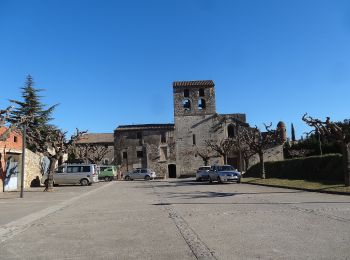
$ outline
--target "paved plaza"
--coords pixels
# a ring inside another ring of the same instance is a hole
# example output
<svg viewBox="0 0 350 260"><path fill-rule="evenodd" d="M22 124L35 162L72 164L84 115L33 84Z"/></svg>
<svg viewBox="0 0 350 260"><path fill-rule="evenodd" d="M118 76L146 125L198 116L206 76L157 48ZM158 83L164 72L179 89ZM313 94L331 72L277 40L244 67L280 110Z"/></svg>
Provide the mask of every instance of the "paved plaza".
<svg viewBox="0 0 350 260"><path fill-rule="evenodd" d="M42 188L27 190L23 199L18 198L18 193L0 193L0 259L350 259L350 196L335 195L242 184L216 184L198 183L191 179L171 179L163 181L100 182L90 187L72 186L58 186L53 193L43 193Z"/></svg>

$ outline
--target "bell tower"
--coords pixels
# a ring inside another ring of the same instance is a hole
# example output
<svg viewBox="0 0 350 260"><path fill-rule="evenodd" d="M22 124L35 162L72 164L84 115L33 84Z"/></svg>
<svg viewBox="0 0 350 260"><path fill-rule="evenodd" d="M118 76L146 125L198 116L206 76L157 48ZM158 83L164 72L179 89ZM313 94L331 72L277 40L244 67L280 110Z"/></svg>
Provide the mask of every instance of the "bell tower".
<svg viewBox="0 0 350 260"><path fill-rule="evenodd" d="M214 86L214 82L211 80L201 80L199 81L181 81L173 82L174 113L175 118L185 116L196 116L211 115L216 113L215 95Z"/></svg>

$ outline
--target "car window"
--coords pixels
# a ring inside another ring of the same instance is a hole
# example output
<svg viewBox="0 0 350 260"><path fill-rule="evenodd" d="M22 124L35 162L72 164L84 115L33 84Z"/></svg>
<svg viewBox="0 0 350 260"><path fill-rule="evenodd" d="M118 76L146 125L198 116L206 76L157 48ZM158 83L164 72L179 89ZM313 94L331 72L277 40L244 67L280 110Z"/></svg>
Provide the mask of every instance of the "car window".
<svg viewBox="0 0 350 260"><path fill-rule="evenodd" d="M90 166L83 166L82 169L83 167L83 172L90 172Z"/></svg>
<svg viewBox="0 0 350 260"><path fill-rule="evenodd" d="M100 171L105 171L106 167L100 167Z"/></svg>
<svg viewBox="0 0 350 260"><path fill-rule="evenodd" d="M81 172L81 167L79 166L68 166L67 169L67 173L76 173Z"/></svg>
<svg viewBox="0 0 350 260"><path fill-rule="evenodd" d="M232 171L235 169L231 166L220 166L218 167L219 169L217 170L222 171Z"/></svg>
<svg viewBox="0 0 350 260"><path fill-rule="evenodd" d="M147 169L141 169L141 173L147 173Z"/></svg>
<svg viewBox="0 0 350 260"><path fill-rule="evenodd" d="M56 171L56 173L64 173L65 167L63 166L62 166L58 167L58 169Z"/></svg>

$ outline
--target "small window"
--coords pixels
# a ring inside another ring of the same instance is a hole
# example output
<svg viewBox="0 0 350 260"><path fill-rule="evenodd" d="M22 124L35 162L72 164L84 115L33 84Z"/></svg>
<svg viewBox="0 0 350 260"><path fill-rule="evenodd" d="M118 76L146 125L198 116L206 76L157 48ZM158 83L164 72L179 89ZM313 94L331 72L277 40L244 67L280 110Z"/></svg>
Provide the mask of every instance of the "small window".
<svg viewBox="0 0 350 260"><path fill-rule="evenodd" d="M205 109L206 107L206 103L204 99L199 99L198 102L198 109L201 110Z"/></svg>
<svg viewBox="0 0 350 260"><path fill-rule="evenodd" d="M196 137L194 133L193 136L193 145L196 145Z"/></svg>
<svg viewBox="0 0 350 260"><path fill-rule="evenodd" d="M123 152L123 159L127 159L128 158L127 153L128 152Z"/></svg>
<svg viewBox="0 0 350 260"><path fill-rule="evenodd" d="M143 151L137 151L137 158L143 158Z"/></svg>
<svg viewBox="0 0 350 260"><path fill-rule="evenodd" d="M199 89L199 97L204 97L204 89Z"/></svg>
<svg viewBox="0 0 350 260"><path fill-rule="evenodd" d="M107 165L109 164L109 159L104 159L104 164Z"/></svg>
<svg viewBox="0 0 350 260"><path fill-rule="evenodd" d="M137 132L137 139L142 139L142 132Z"/></svg>
<svg viewBox="0 0 350 260"><path fill-rule="evenodd" d="M190 90L186 89L184 91L184 97L189 97L189 91Z"/></svg>
<svg viewBox="0 0 350 260"><path fill-rule="evenodd" d="M166 143L166 133L164 132L162 133L161 134L161 143Z"/></svg>
<svg viewBox="0 0 350 260"><path fill-rule="evenodd" d="M14 142L17 143L18 141L18 140L17 136L14 136Z"/></svg>
<svg viewBox="0 0 350 260"><path fill-rule="evenodd" d="M235 136L235 130L233 125L231 124L229 125L228 125L227 129L227 133L229 138L234 138Z"/></svg>
<svg viewBox="0 0 350 260"><path fill-rule="evenodd" d="M182 103L183 103L183 107L185 110L186 111L192 110L191 109L191 101L188 99L184 99Z"/></svg>

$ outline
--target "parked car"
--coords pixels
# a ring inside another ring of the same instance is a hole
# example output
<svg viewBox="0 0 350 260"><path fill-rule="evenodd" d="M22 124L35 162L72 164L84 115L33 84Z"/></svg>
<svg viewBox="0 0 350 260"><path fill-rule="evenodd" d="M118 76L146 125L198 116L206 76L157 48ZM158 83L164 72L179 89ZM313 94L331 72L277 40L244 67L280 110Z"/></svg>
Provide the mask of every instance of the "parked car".
<svg viewBox="0 0 350 260"><path fill-rule="evenodd" d="M201 168L200 166L196 173L196 181L200 181L209 180L209 171L211 167L209 166L202 166Z"/></svg>
<svg viewBox="0 0 350 260"><path fill-rule="evenodd" d="M145 168L137 168L130 172L125 174L124 179L127 180L141 179L148 180L156 178L156 176L155 172L149 169Z"/></svg>
<svg viewBox="0 0 350 260"><path fill-rule="evenodd" d="M209 182L211 183L214 181L218 181L219 183L228 182L235 182L240 183L241 181L241 173L239 172L231 166L229 165L214 165L213 167L212 165L209 171Z"/></svg>
<svg viewBox="0 0 350 260"><path fill-rule="evenodd" d="M94 182L98 182L98 170L96 164L65 164L60 166L59 166L53 175L53 182L55 185L64 184L79 184L83 186L90 185ZM46 186L47 178L47 173L43 175L42 181Z"/></svg>
<svg viewBox="0 0 350 260"><path fill-rule="evenodd" d="M117 171L116 166L100 165L102 166L98 166L99 170L98 179L100 180L111 181L115 179L116 179Z"/></svg>

